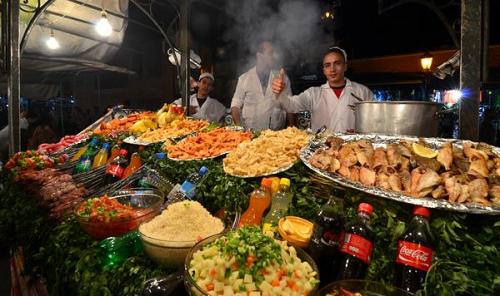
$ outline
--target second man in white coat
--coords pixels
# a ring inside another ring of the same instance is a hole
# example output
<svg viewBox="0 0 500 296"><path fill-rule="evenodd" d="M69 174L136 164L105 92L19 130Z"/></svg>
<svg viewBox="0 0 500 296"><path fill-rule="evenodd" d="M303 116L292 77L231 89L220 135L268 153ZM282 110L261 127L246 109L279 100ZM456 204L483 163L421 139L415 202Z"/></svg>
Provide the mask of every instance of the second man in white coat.
<svg viewBox="0 0 500 296"><path fill-rule="evenodd" d="M236 88L231 105L231 113L235 124L256 130L271 129L276 130L284 128L288 122L292 122L292 114L287 114L281 104L276 100L276 96L273 92L271 87L273 79L278 75L278 71L273 71L272 69L275 63L273 44L267 40L259 44L256 56L256 66L240 76ZM291 95L290 83L286 75L283 79L286 85L283 88L282 92L287 95Z"/></svg>

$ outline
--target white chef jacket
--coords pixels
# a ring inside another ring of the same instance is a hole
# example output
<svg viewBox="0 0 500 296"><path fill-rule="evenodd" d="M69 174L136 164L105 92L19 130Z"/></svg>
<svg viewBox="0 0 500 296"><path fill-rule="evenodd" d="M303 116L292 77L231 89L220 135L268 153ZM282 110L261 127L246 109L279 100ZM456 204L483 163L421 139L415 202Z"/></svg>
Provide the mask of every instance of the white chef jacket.
<svg viewBox="0 0 500 296"><path fill-rule="evenodd" d="M328 82L318 87L311 87L300 94L296 96L287 96L280 93L279 101L288 112L297 112L306 110L311 112L311 127L314 132L324 125L333 132L345 132L349 130L354 130L355 126L355 103L361 101L369 101L373 100L373 93L365 86L350 80L346 78L346 85L338 99Z"/></svg>
<svg viewBox="0 0 500 296"><path fill-rule="evenodd" d="M189 115L195 118L208 120L210 122L219 122L222 117L226 112L226 109L224 105L215 99L208 96L206 100L200 108L198 102L197 98L197 94L190 95L190 104L192 107L196 107L198 111L196 113ZM174 101L174 104L181 105L182 103L182 99L177 99L179 100Z"/></svg>
<svg viewBox="0 0 500 296"><path fill-rule="evenodd" d="M271 71L266 91L264 92L255 67L254 67L239 77L236 89L232 100L231 107L238 107L241 112L241 125L246 128L251 128L255 130L271 129L276 130L286 127L286 111L280 104L272 90L272 80L279 75L279 71ZM290 97L291 93L290 82L287 76L285 75L286 87L282 93Z"/></svg>

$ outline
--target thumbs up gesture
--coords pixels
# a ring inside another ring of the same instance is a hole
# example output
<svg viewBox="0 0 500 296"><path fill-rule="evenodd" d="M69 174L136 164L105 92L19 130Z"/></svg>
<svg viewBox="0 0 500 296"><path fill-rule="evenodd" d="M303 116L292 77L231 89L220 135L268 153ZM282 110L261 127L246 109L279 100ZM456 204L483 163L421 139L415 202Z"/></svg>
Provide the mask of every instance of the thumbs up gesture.
<svg viewBox="0 0 500 296"><path fill-rule="evenodd" d="M277 96L278 95L284 90L285 86L285 78L284 80L285 74L285 70L282 68L281 68L278 76L273 79L272 86L273 94L274 92Z"/></svg>

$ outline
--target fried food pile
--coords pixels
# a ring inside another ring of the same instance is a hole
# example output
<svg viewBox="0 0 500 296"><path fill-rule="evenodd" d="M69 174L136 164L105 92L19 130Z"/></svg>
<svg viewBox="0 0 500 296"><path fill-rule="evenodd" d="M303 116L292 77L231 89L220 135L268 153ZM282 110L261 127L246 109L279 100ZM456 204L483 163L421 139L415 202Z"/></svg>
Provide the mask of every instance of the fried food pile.
<svg viewBox="0 0 500 296"><path fill-rule="evenodd" d="M175 145L168 146L167 150L170 157L181 160L191 160L217 156L230 151L237 147L241 143L245 141L250 141L252 134L251 132L238 131L222 128L218 128L206 133L201 133L195 136L189 137Z"/></svg>
<svg viewBox="0 0 500 296"><path fill-rule="evenodd" d="M231 175L247 177L259 176L271 173L291 165L298 160L298 155L300 150L309 140L309 134L294 127L290 127L280 131L273 131L269 130L263 131L259 137L251 141L242 143L235 149L229 153L223 161L225 172Z"/></svg>
<svg viewBox="0 0 500 296"><path fill-rule="evenodd" d="M178 120L165 127L164 127L147 132L138 137L138 140L142 142L147 142L151 143L164 141L170 138L182 137L194 132L198 132L209 125L208 121L204 120L195 120L185 119L183 120Z"/></svg>
<svg viewBox="0 0 500 296"><path fill-rule="evenodd" d="M465 142L462 149L450 142L446 143L438 150L433 150L421 139L419 143L407 141L386 145L386 147L376 147L370 142L365 140L346 142L337 137L329 137L326 141L328 148L320 149L316 151L309 161L311 165L322 170L337 174L352 181L358 182L366 186L374 186L386 190L390 190L416 197L422 197L431 196L436 199L446 199L450 202L465 203L469 202L478 203L483 205L500 204L500 158L492 152L491 146L482 143L476 144Z"/></svg>

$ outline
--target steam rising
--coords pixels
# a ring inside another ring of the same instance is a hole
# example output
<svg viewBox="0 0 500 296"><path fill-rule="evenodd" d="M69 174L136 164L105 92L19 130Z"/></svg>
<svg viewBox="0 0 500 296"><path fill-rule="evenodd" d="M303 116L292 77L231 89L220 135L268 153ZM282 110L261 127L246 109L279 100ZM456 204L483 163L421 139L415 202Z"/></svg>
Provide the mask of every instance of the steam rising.
<svg viewBox="0 0 500 296"><path fill-rule="evenodd" d="M226 8L227 14L233 16L235 20L235 25L227 31L225 37L226 41L233 41L238 40L240 44L239 51L239 58L249 59L249 65L241 71L246 71L254 61L255 48L260 41L269 40L282 50L286 65L293 65L300 62L304 63L308 59L315 63L321 58L317 53L323 50L314 45L329 39L333 41L332 37L328 38L325 34L320 22L321 9L318 1L306 0L283 0L279 1L263 0L232 0L226 2Z"/></svg>

